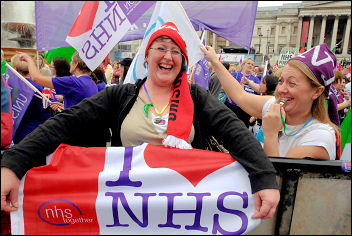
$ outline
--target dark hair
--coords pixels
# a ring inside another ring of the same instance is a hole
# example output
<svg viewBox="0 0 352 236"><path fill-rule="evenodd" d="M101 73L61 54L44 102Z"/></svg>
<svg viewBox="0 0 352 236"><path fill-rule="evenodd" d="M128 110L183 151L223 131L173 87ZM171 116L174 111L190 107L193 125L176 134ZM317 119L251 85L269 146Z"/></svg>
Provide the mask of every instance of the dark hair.
<svg viewBox="0 0 352 236"><path fill-rule="evenodd" d="M61 58L57 57L58 58L53 58L52 63L53 61L53 65L56 71L56 76L58 77L69 76L71 75L70 70L70 66L68 62L65 58Z"/></svg>
<svg viewBox="0 0 352 236"><path fill-rule="evenodd" d="M100 82L104 81L105 75L103 68L102 69L99 65L91 74L92 75L90 75L93 81L97 84L102 83Z"/></svg>
<svg viewBox="0 0 352 236"><path fill-rule="evenodd" d="M129 69L129 66L125 65L121 65L121 64L119 65L124 67L124 71L123 74L122 79L125 80L127 73ZM121 78L121 75L120 76Z"/></svg>
<svg viewBox="0 0 352 236"><path fill-rule="evenodd" d="M266 94L269 95L274 95L275 90L278 83L278 79L280 79L276 76L272 75L266 75L265 77L264 75L263 82L264 80L267 88Z"/></svg>
<svg viewBox="0 0 352 236"><path fill-rule="evenodd" d="M222 63L227 70L229 70L230 64L227 62L222 62Z"/></svg>

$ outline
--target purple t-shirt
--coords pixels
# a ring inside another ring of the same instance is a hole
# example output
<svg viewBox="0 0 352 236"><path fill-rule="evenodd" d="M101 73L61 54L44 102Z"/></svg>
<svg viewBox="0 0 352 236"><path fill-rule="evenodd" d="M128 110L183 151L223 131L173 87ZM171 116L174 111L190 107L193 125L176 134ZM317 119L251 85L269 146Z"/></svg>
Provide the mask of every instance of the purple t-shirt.
<svg viewBox="0 0 352 236"><path fill-rule="evenodd" d="M240 83L243 76L244 75L240 72L232 72L231 75ZM256 94L258 94L248 85L243 84L244 88L245 91L249 93ZM246 76L249 80L250 80L257 84L260 84L260 80L256 77L252 75L248 76L250 77ZM235 103L228 97L226 101L234 105L239 106Z"/></svg>
<svg viewBox="0 0 352 236"><path fill-rule="evenodd" d="M52 79L53 84L55 90L57 94L63 95L64 105L65 108L68 108L72 106L77 104L85 98L90 97L98 93L98 89L95 83L89 75L83 75L78 77L74 76L54 77Z"/></svg>
<svg viewBox="0 0 352 236"><path fill-rule="evenodd" d="M106 87L106 83L103 81L99 83L98 82L97 87L99 92L105 88Z"/></svg>

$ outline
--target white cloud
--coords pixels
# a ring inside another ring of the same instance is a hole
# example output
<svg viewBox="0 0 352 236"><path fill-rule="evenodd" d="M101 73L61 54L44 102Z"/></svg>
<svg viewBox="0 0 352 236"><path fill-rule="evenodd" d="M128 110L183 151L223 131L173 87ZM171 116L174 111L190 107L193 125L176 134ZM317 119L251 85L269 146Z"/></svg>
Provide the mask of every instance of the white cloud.
<svg viewBox="0 0 352 236"><path fill-rule="evenodd" d="M258 1L258 7L262 7L277 6L282 6L284 2L285 3L299 3L302 1Z"/></svg>

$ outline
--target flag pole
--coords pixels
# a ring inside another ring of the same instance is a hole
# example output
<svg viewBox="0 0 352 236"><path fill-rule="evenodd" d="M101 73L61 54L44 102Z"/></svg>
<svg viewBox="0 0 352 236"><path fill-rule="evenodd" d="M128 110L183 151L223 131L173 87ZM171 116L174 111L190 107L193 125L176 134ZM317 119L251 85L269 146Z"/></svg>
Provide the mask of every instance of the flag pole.
<svg viewBox="0 0 352 236"><path fill-rule="evenodd" d="M200 40L202 45L204 46L203 42L205 33L205 30L203 29L202 28L202 32Z"/></svg>
<svg viewBox="0 0 352 236"><path fill-rule="evenodd" d="M37 61L37 69L40 70L39 59L39 53L40 52L36 51Z"/></svg>
<svg viewBox="0 0 352 236"><path fill-rule="evenodd" d="M267 69L268 61L269 60L265 61L265 65L263 74L262 78L262 80L265 75L266 75Z"/></svg>
<svg viewBox="0 0 352 236"><path fill-rule="evenodd" d="M34 91L41 95L41 97L45 99L47 102L51 103L51 101L45 96L34 86L28 81L20 74L11 66L7 63L5 64L7 68L8 68L14 73L27 85ZM59 108L58 110L61 112L61 111Z"/></svg>

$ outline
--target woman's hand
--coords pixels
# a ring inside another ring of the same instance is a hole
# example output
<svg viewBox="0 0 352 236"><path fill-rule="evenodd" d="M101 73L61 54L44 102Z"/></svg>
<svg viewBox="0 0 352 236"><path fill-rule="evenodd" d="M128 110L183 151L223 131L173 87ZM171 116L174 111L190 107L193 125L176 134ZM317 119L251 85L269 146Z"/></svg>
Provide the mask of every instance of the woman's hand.
<svg viewBox="0 0 352 236"><path fill-rule="evenodd" d="M20 182L15 173L11 170L5 167L2 167L1 170L1 210L8 212L17 210L18 208L18 193Z"/></svg>
<svg viewBox="0 0 352 236"><path fill-rule="evenodd" d="M269 108L267 112L264 116L262 120L262 126L263 132L265 136L277 135L280 130L281 130L283 126L280 112L281 112L284 119L285 119L286 115L284 110L281 106L280 104L272 104Z"/></svg>
<svg viewBox="0 0 352 236"><path fill-rule="evenodd" d="M244 75L241 80L241 84L245 84L248 85L250 80L246 77Z"/></svg>
<svg viewBox="0 0 352 236"><path fill-rule="evenodd" d="M205 57L207 61L211 63L213 66L216 62L220 62L216 54L216 52L211 46L205 45L207 46L203 46L200 48L202 52L203 52Z"/></svg>
<svg viewBox="0 0 352 236"><path fill-rule="evenodd" d="M24 61L28 63L31 61L33 61L34 64L34 61L32 57L31 57L26 53L20 52L16 52L19 53L19 57L20 61Z"/></svg>
<svg viewBox="0 0 352 236"><path fill-rule="evenodd" d="M55 97L59 102L63 102L63 95L55 95Z"/></svg>
<svg viewBox="0 0 352 236"><path fill-rule="evenodd" d="M252 219L260 218L265 219L273 217L276 211L277 206L280 200L280 193L278 189L264 189L260 191L259 191L254 194L255 208L255 212L253 216L252 214Z"/></svg>
<svg viewBox="0 0 352 236"><path fill-rule="evenodd" d="M64 110L64 105L62 103L58 102L51 102L50 104L50 108L54 110L55 111L61 110L60 111Z"/></svg>
<svg viewBox="0 0 352 236"><path fill-rule="evenodd" d="M350 98L348 92L346 90L342 90L342 93L346 101L349 100L350 100Z"/></svg>

